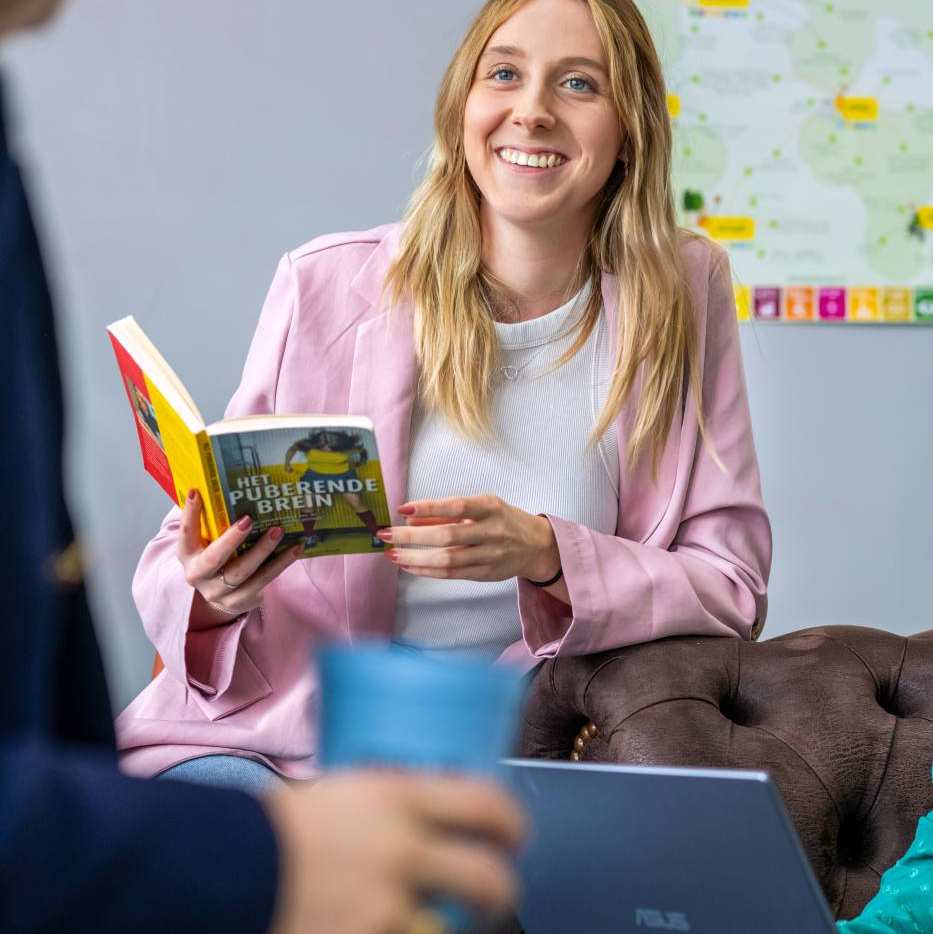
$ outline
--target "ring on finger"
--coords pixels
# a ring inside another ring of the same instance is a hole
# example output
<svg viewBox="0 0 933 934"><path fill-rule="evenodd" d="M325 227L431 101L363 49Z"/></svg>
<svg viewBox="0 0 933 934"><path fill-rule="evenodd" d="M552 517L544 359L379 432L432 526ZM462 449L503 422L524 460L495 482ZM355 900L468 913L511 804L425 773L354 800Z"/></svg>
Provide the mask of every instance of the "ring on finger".
<svg viewBox="0 0 933 934"><path fill-rule="evenodd" d="M226 579L224 571L225 570L222 566L218 572L217 576L225 587L231 590L236 589L240 584L231 583Z"/></svg>

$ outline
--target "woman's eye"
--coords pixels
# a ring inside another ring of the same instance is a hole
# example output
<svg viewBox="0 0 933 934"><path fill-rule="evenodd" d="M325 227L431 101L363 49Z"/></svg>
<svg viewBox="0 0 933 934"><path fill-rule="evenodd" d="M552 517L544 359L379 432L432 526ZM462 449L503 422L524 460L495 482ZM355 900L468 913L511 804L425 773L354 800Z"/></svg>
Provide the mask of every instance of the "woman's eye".
<svg viewBox="0 0 933 934"><path fill-rule="evenodd" d="M592 91L593 88L589 81L579 76L572 76L565 81L573 91Z"/></svg>
<svg viewBox="0 0 933 934"><path fill-rule="evenodd" d="M507 68L500 68L493 72L492 77L497 80L502 74L509 75L513 75L514 73L511 69Z"/></svg>

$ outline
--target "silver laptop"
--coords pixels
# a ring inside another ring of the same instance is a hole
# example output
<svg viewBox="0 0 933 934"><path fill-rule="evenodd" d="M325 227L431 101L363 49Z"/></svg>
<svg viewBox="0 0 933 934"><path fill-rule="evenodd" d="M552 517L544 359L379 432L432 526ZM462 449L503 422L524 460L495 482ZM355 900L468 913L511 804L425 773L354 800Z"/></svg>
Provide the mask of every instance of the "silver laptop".
<svg viewBox="0 0 933 934"><path fill-rule="evenodd" d="M526 934L603 934L686 932L697 934L837 934L832 916L777 791L765 772L647 767L511 759L504 762L507 781L524 804L532 821L531 839L518 861L524 890L519 919Z"/></svg>

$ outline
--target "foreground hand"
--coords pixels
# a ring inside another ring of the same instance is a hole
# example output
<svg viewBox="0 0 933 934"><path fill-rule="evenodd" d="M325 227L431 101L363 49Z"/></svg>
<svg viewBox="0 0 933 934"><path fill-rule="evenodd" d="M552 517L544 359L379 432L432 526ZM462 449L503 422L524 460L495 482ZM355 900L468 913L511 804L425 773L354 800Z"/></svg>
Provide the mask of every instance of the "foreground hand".
<svg viewBox="0 0 933 934"><path fill-rule="evenodd" d="M325 778L307 787L289 787L266 798L265 806L279 841L280 855L279 891L272 934L305 934L316 931L332 934L383 934L413 930L416 917L423 916L425 899L434 896L450 897L494 915L515 906L516 877L504 851L520 845L524 823L515 803L492 785L456 778L374 773L346 773Z"/></svg>
<svg viewBox="0 0 933 934"><path fill-rule="evenodd" d="M551 579L560 567L560 556L550 523L546 518L529 514L492 495L413 501L400 507L399 512L407 517L408 525L381 530L379 537L394 546L386 555L407 572L425 577L494 581L518 577L539 581Z"/></svg>
<svg viewBox="0 0 933 934"><path fill-rule="evenodd" d="M201 605L195 607L193 617L205 624L227 621L260 605L264 589L301 555L301 546L288 550L268 563L264 563L282 539L283 531L278 527L268 530L246 554L236 557L236 549L247 539L252 522L241 520L229 528L216 540L205 546L200 538L202 503L198 492L191 491L182 512L180 532L176 553L183 567L187 583L196 590L196 602L200 597Z"/></svg>

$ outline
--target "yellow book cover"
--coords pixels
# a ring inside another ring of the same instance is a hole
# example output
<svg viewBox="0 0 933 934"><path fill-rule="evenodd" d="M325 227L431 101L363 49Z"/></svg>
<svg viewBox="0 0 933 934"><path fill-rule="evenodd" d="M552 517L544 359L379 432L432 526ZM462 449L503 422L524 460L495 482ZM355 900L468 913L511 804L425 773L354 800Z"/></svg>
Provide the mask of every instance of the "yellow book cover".
<svg viewBox="0 0 933 934"><path fill-rule="evenodd" d="M198 489L205 507L202 535L210 541L247 513L254 519L251 531L241 550L247 550L268 529L278 525L285 532L279 551L301 543L306 557L383 551L384 546L374 533L391 523L372 422L364 417L344 415L258 415L205 424L187 390L132 317L113 323L108 330L133 416L145 468L180 506L191 489Z"/></svg>

